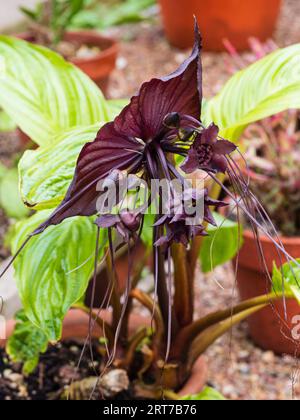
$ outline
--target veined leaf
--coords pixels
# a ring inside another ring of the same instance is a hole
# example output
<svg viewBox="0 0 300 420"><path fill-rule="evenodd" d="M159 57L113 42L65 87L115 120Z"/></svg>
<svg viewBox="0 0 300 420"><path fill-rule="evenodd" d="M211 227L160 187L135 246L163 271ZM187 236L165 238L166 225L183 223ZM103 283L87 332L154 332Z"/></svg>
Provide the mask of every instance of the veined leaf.
<svg viewBox="0 0 300 420"><path fill-rule="evenodd" d="M82 297L86 290L93 271L96 236L96 228L93 222L93 218L77 217L65 221L61 225L49 228L42 234L32 238L15 262L16 279L19 292L26 315L32 323L46 334L49 341L55 341L61 339L62 322L70 307ZM31 232L49 216L49 211L42 211L37 213L32 217L24 222L20 222L16 227L16 234L12 241L12 253L14 254ZM100 241L102 255L106 242L106 238L103 232Z"/></svg>
<svg viewBox="0 0 300 420"><path fill-rule="evenodd" d="M293 262L286 263L279 269L274 262L272 280L272 288L275 293L281 293L284 291L286 295L294 296L296 300L300 303L300 269L298 265ZM297 259L298 263L300 263L300 259Z"/></svg>
<svg viewBox="0 0 300 420"><path fill-rule="evenodd" d="M242 228L235 222L225 219L217 213L213 213L218 226L216 227L209 225L208 230L209 235L203 239L203 243L201 249L200 257L202 269L204 273L208 273L218 266L224 264L234 258L242 244Z"/></svg>
<svg viewBox="0 0 300 420"><path fill-rule="evenodd" d="M25 203L36 210L48 209L56 206L62 201L74 175L75 167L78 156L83 146L86 142L94 140L96 134L100 127L100 123L89 127L81 127L68 131L62 135L58 136L51 145L34 150L26 151L19 163L19 170L22 198Z"/></svg>
<svg viewBox="0 0 300 420"><path fill-rule="evenodd" d="M25 152L19 163L19 172L21 188L21 195L24 202L30 207L36 210L42 210L52 208L60 204L73 178L77 159L80 152L84 144L95 139L97 133L103 124L98 123L90 126L77 127L67 131L55 137L51 143L36 150L29 150ZM128 103L128 99L119 99L107 101L107 111L109 116L109 120L113 120Z"/></svg>
<svg viewBox="0 0 300 420"><path fill-rule="evenodd" d="M11 169L6 169L5 174L1 177L0 184L0 205L4 210L8 217L17 219L21 219L27 216L29 212L28 208L26 208L21 199L19 191L19 181L18 172L16 168Z"/></svg>
<svg viewBox="0 0 300 420"><path fill-rule="evenodd" d="M206 104L204 118L206 123L214 122L220 127L222 136L236 142L246 126L254 122L288 109L300 108L300 43L286 48L278 50L243 70L235 74L228 82L220 93Z"/></svg>
<svg viewBox="0 0 300 420"><path fill-rule="evenodd" d="M74 66L66 61L59 55L47 49L15 38L0 36L0 105L4 110L22 130L39 145L47 145L60 133L73 127L94 124L101 121L107 121L108 117L105 100L100 90L87 76Z"/></svg>
<svg viewBox="0 0 300 420"><path fill-rule="evenodd" d="M120 113L129 103L129 99L113 99L107 101L107 106L109 118L109 120L114 120Z"/></svg>
<svg viewBox="0 0 300 420"><path fill-rule="evenodd" d="M29 321L24 311L20 311L16 317L17 322L13 333L7 341L6 350L11 359L15 363L23 363L23 373L26 375L30 374L34 371L38 364L40 354L46 352L48 345L48 341L47 337L42 330L38 328Z"/></svg>
<svg viewBox="0 0 300 420"><path fill-rule="evenodd" d="M16 125L13 121L5 112L0 109L0 132L11 132L15 130L16 129Z"/></svg>
<svg viewBox="0 0 300 420"><path fill-rule="evenodd" d="M196 395L189 395L185 397L182 398L182 400L191 401L197 401L195 400L204 401L223 401L227 400L216 390L210 387L206 387L202 392Z"/></svg>

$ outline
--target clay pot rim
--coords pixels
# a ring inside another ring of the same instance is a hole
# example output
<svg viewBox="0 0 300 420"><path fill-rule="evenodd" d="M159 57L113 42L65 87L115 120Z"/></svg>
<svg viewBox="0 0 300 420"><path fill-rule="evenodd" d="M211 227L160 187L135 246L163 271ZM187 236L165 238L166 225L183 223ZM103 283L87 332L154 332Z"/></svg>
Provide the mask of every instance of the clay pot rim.
<svg viewBox="0 0 300 420"><path fill-rule="evenodd" d="M279 237L284 246L292 246L290 245L299 246L300 248L300 238L299 236L291 237L287 237L279 235ZM245 229L243 233L244 238L248 240L255 240L253 232L249 229ZM271 239L265 235L264 234L260 234L259 238L261 242L265 244L269 244L272 243Z"/></svg>
<svg viewBox="0 0 300 420"><path fill-rule="evenodd" d="M300 236L288 237L278 234L278 236L280 240L285 247L294 246L299 246L300 248ZM243 232L243 236L245 240L253 241L255 240L254 235L251 229L247 228L244 228ZM261 243L267 245L272 243L271 239L269 237L262 233L260 233L259 238ZM222 216L226 217L226 207L225 207L219 212ZM223 200L226 202L227 200L228 199Z"/></svg>
<svg viewBox="0 0 300 420"><path fill-rule="evenodd" d="M104 49L97 54L92 57L86 58L74 58L69 61L74 64L87 63L92 63L106 58L109 56L117 55L119 51L119 44L117 40L111 37L102 34L96 31L90 30L85 31L67 31L65 36L75 36L79 38L88 36L89 37L93 37L95 41L87 44L95 46L100 46ZM33 37L32 33L28 31L29 32L22 32L15 35L18 38L22 39L26 41L31 41ZM104 43L107 46L103 46Z"/></svg>
<svg viewBox="0 0 300 420"><path fill-rule="evenodd" d="M194 395L199 394L204 388L207 383L208 375L207 358L202 355L198 359L194 365L190 376L187 381L177 393L179 396ZM64 321L64 331L62 340L75 339L86 339L89 323L89 316L81 311L80 310L72 309L67 314ZM149 319L139 315L132 315L130 321L131 329L135 330L142 325L150 325L150 321ZM14 319L7 322L7 338L11 335L14 329L15 323ZM111 320L111 314L107 311L103 311L101 317L107 321ZM4 348L7 340L0 340L0 348ZM95 328L93 336L99 337L99 329ZM75 332L77 328L77 334Z"/></svg>

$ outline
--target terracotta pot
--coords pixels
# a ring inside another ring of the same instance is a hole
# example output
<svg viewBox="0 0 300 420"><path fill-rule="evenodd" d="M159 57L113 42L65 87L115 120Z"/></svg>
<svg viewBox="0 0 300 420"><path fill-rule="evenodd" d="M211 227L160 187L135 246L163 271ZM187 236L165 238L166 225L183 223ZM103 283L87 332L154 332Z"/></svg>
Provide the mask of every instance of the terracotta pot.
<svg viewBox="0 0 300 420"><path fill-rule="evenodd" d="M74 64L89 76L100 88L105 95L106 95L110 76L115 67L117 57L119 49L118 44L114 39L100 35L100 34L94 31L82 31L78 32L70 32L66 33L64 40L75 44L99 47L100 53L91 58L76 58L70 61ZM29 33L17 34L18 37L27 41L34 42L34 38L32 34Z"/></svg>
<svg viewBox="0 0 300 420"><path fill-rule="evenodd" d="M90 77L99 87L105 96L107 93L110 76L115 67L117 57L119 49L118 43L114 39L100 35L99 33L92 31L83 31L79 32L68 32L65 36L64 40L82 45L94 46L98 47L101 51L100 53L92 58L81 59L74 59L70 61L74 64ZM28 145L31 141L27 135L18 129L18 133L21 143L24 147L28 147ZM35 42L34 37L31 33L23 33L15 35L18 37L29 42Z"/></svg>
<svg viewBox="0 0 300 420"><path fill-rule="evenodd" d="M193 46L193 14L197 17L203 37L203 45L206 50L216 51L220 51L224 50L223 40L226 38L239 50L243 50L248 49L248 38L254 36L264 41L271 37L273 33L280 8L281 0L253 0L251 1L241 0L160 0L162 13L166 34L170 42L175 46L181 48L187 48Z"/></svg>
<svg viewBox="0 0 300 420"><path fill-rule="evenodd" d="M63 335L62 340L74 339L84 339L87 337L89 328L89 316L78 310L71 310L64 319ZM192 395L200 393L206 384L207 380L208 372L206 358L201 356L195 364L191 375L187 382L179 392L179 395L183 396L192 394ZM142 326L149 326L150 328L151 323L150 319L141 317L133 314L130 319L130 331L133 332ZM14 321L9 321L7 324L7 338L12 334L15 325ZM103 319L109 322L111 319L110 313L103 311L101 315ZM98 326L93 332L93 336L96 338L100 337L101 331ZM4 340L0 340L0 347L5 347L6 341Z"/></svg>
<svg viewBox="0 0 300 420"><path fill-rule="evenodd" d="M300 343L293 340L292 335L292 329L296 326L293 323L293 318L300 314L300 307L296 300L290 299L286 300L287 306L288 320L285 319L284 305L282 300L275 303L273 307L268 307L255 314L248 319L250 334L255 343L265 350L271 350L276 353L281 354L296 354ZM242 301L248 299L264 294L271 291L270 281L264 273L254 236L251 231L245 231L244 236L244 244L239 255L238 278L238 287ZM274 260L278 266L287 261L281 261L274 245L267 237L261 236L261 243L269 273L272 273ZM300 258L300 238L281 238L283 244L286 250L293 258Z"/></svg>
<svg viewBox="0 0 300 420"><path fill-rule="evenodd" d="M125 252L116 259L116 271L118 283L118 288L120 292L124 291L126 286L128 274L128 260L127 249ZM103 269L98 275L96 284L95 299L93 303L93 307L100 307L106 294L107 288L109 284L109 280L106 269ZM142 261L146 251L142 241L132 250L132 254L131 258L135 261L137 265ZM91 281L86 294L86 300L85 302L88 307L90 307L92 298L92 292L93 286ZM150 257L146 264L151 271L152 265L152 258Z"/></svg>

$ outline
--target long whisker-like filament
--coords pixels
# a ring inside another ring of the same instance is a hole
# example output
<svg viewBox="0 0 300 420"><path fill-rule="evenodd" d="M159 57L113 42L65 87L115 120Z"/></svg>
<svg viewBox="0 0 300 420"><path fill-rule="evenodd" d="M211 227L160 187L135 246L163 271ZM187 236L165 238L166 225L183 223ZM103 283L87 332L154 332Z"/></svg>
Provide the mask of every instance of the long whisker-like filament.
<svg viewBox="0 0 300 420"><path fill-rule="evenodd" d="M7 266L4 269L0 275L0 279L4 276L15 261L20 254L24 249L29 242L33 237L35 235L31 234L24 242L11 259Z"/></svg>

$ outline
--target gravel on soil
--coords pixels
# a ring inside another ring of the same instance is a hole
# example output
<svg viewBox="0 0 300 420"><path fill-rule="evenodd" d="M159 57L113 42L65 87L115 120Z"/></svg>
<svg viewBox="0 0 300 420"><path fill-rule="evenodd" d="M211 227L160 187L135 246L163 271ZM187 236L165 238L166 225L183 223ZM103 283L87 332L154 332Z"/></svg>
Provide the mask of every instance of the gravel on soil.
<svg viewBox="0 0 300 420"><path fill-rule="evenodd" d="M51 346L45 354L40 357L40 362L38 366L32 374L28 376L22 374L22 366L17 363L11 363L8 361L4 351L0 349L0 400L36 400L59 399L62 392L73 381L79 381L94 375L99 368L99 356L96 342L92 343L93 354L95 358L93 362L91 361L89 345L86 350L86 357L83 357L79 369L77 365L82 351L82 344L70 341Z"/></svg>
<svg viewBox="0 0 300 420"><path fill-rule="evenodd" d="M227 398L233 400L291 400L300 398L299 365L299 360L287 355L280 357L269 351L264 351L255 346L247 334L247 323L244 322L225 335L209 348L206 353L209 363L209 383L221 392ZM224 267L216 269L214 273L198 279L196 301L201 302L197 309L197 314L202 315L220 309L231 307L237 302L237 292L235 287L236 281L230 264Z"/></svg>
<svg viewBox="0 0 300 420"><path fill-rule="evenodd" d="M209 379L210 384L223 393L225 397L235 400L287 400L300 398L300 386L298 380L298 362L289 356L278 357L271 352L265 352L254 346L247 336L247 324L243 323L221 339L210 348L207 353L210 368ZM123 28L115 31L123 40L116 70L112 77L109 96L113 98L129 97L135 94L142 82L156 76L160 76L174 70L189 53L171 48L163 36L162 26L159 22L155 25L143 24ZM213 276L199 276L197 290L198 314L202 313L202 307L206 312L226 307L232 304L232 292L234 281L233 274L229 265L225 267L217 269ZM300 41L300 27L299 23L300 9L300 0L284 0L282 11L274 39L279 46L284 46ZM229 77L226 66L226 54L203 53L204 79L204 95L208 97L218 92L222 85ZM14 151L14 141L10 142L6 137L0 136L0 153L1 161L8 159ZM0 211L0 239L1 243L8 221ZM5 256L1 244L0 257ZM223 290L217 283L222 283Z"/></svg>

